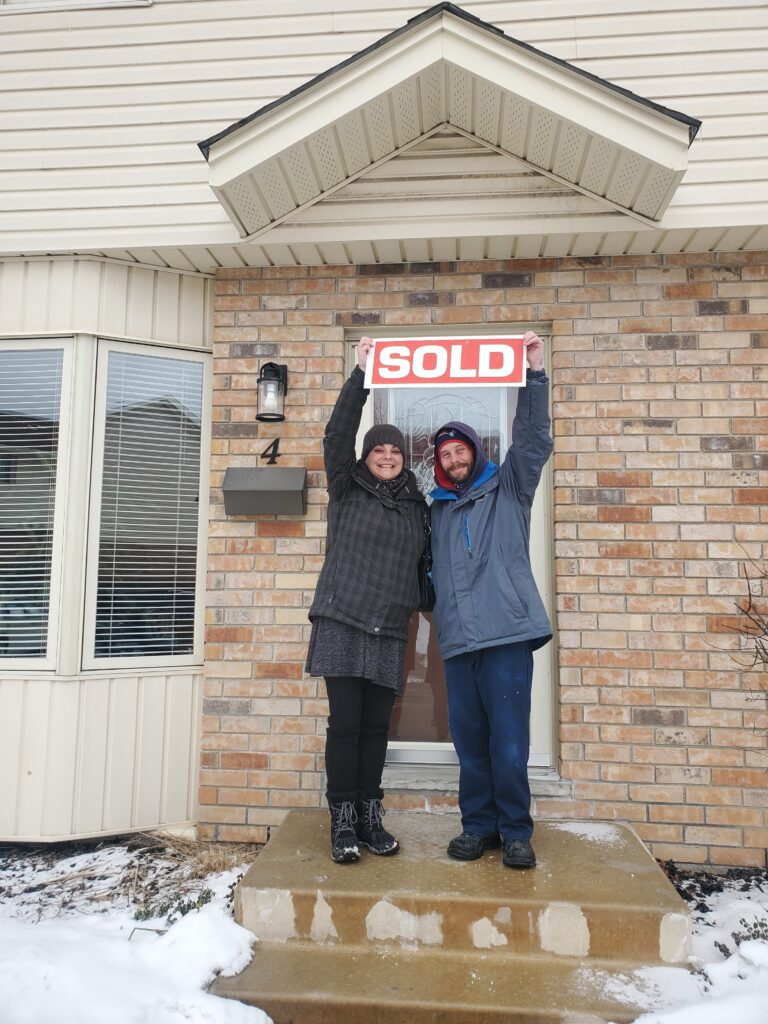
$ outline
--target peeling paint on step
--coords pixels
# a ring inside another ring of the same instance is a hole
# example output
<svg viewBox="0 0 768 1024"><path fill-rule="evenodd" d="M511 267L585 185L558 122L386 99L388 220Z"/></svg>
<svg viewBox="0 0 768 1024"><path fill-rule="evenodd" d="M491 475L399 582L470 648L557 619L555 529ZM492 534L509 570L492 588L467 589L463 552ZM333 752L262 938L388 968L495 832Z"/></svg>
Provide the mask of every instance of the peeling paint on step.
<svg viewBox="0 0 768 1024"><path fill-rule="evenodd" d="M374 905L366 917L366 930L369 941L378 941L390 939L400 940L402 944L416 945L420 943L427 945L443 945L442 915L433 912L422 915L415 915L399 908L384 898Z"/></svg>
<svg viewBox="0 0 768 1024"><path fill-rule="evenodd" d="M475 948L489 949L498 946L503 946L508 944L508 940L506 936L496 928L492 922L486 917L472 923L470 927L470 932L473 944Z"/></svg>
<svg viewBox="0 0 768 1024"><path fill-rule="evenodd" d="M660 959L666 963L685 963L690 953L692 937L690 916L682 914L670 912L663 916L660 927Z"/></svg>
<svg viewBox="0 0 768 1024"><path fill-rule="evenodd" d="M270 942L285 942L289 939L298 937L295 920L295 912L292 893L288 890L266 889L254 889L248 888L242 891L243 909L243 925L254 933L259 940Z"/></svg>
<svg viewBox="0 0 768 1024"><path fill-rule="evenodd" d="M317 893L310 933L312 940L318 942L328 941L332 939L338 939L338 934L333 923L332 909L319 889Z"/></svg>
<svg viewBox="0 0 768 1024"><path fill-rule="evenodd" d="M499 907L494 916L494 921L499 924L511 924L512 918L511 907Z"/></svg>
<svg viewBox="0 0 768 1024"><path fill-rule="evenodd" d="M541 950L567 956L588 956L590 943L590 935L586 917L578 905L564 902L552 902L539 914L539 929Z"/></svg>

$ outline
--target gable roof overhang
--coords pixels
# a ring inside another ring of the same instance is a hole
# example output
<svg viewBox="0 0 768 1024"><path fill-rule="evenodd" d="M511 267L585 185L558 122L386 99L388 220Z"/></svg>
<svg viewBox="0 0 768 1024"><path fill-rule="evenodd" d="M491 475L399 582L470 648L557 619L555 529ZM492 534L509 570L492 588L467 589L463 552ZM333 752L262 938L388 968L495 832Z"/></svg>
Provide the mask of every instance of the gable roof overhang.
<svg viewBox="0 0 768 1024"><path fill-rule="evenodd" d="M211 187L243 239L250 241L288 240L292 221L301 222L303 212L447 126L597 202L616 230L626 230L628 222L655 228L686 171L688 149L700 126L700 121L656 104L514 39L450 3L440 3L361 52L200 144L208 161ZM499 214L488 216L485 234L510 232ZM477 221L467 223L466 234L478 234Z"/></svg>

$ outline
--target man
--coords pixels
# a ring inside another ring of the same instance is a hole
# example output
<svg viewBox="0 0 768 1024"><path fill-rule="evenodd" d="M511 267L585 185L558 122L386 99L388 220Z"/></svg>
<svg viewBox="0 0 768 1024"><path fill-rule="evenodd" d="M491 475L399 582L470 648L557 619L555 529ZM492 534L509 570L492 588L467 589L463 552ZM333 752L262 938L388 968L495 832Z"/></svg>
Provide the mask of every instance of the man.
<svg viewBox="0 0 768 1024"><path fill-rule="evenodd" d="M542 470L552 450L548 404L548 379L543 368L544 343L530 330L524 338L528 367L526 386L520 389L510 448L500 468L488 460L475 429L463 422L448 422L434 434L436 488L432 492L433 578L437 597L434 615L446 675L450 727L460 763L459 801L463 832L449 843L447 854L459 860L477 860L487 849L502 845L504 866L530 869L537 861L530 841L533 832L527 771L533 651L552 639L551 625L532 575L529 552L531 507Z"/></svg>

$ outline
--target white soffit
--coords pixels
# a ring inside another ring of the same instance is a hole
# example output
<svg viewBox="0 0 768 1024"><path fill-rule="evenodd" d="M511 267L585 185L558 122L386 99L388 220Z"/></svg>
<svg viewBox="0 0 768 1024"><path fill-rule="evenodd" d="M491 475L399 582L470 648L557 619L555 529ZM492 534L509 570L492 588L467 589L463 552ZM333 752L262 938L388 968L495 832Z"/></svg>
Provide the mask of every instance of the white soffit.
<svg viewBox="0 0 768 1024"><path fill-rule="evenodd" d="M451 4L438 4L377 43L291 93L199 145L209 162L211 187L243 239L264 241L278 225L293 223L298 214L447 125L600 202L604 211L618 211L647 226L657 225L687 168L687 150L701 122L652 103L514 39ZM497 213L483 233L504 233L508 228Z"/></svg>

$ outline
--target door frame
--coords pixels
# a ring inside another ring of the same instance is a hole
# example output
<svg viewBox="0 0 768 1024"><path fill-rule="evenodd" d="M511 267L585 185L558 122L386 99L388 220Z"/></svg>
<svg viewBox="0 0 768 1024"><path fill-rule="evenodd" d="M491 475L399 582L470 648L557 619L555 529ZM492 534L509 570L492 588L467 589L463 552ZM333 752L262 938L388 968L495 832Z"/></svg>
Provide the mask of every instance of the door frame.
<svg viewBox="0 0 768 1024"><path fill-rule="evenodd" d="M532 700L530 769L554 768L557 763L556 702L556 645L554 636L551 642L538 650L534 658L534 687ZM555 631L555 580L553 514L553 471L551 458L544 468L534 502L532 521L542 522L541 530L532 531L532 561L542 569L536 576L542 599ZM522 333L532 329L547 341L551 338L551 324L541 322L523 323L451 325L449 330L442 331L431 326L362 328L345 331L345 359L347 377L356 364L355 347L361 337L429 337L439 333L440 337L498 335L502 333ZM453 744L438 742L388 741L387 765L457 765L458 759ZM363 435L373 424L373 401L368 401L364 407L356 444L357 452L361 451Z"/></svg>

